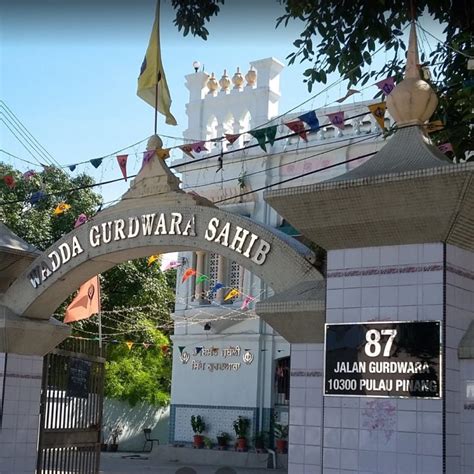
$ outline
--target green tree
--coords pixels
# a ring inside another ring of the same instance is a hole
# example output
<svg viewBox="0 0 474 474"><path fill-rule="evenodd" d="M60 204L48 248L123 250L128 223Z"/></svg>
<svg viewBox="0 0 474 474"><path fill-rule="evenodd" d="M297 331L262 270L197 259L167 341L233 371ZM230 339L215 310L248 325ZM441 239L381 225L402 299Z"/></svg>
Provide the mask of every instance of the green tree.
<svg viewBox="0 0 474 474"><path fill-rule="evenodd" d="M435 117L444 120L446 128L436 139L440 141L451 141L459 157L473 148L473 129L469 126L473 119L472 107L473 99L473 72L468 70L466 58L474 56L473 31L474 4L467 0L413 0L413 13L407 0L331 0L323 2L304 0L281 0L282 14L277 19L277 26L286 26L291 21L299 21L302 25L302 32L294 42L295 51L288 56L289 65L296 61L307 62L309 67L304 71L304 80L310 93L315 83L326 84L328 74L335 72L348 81L348 87L366 84L369 80L395 76L398 81L403 77L406 46L401 36L403 30L409 23L412 16L428 15L444 27L445 45L440 44L427 56L422 54L420 60L423 64L430 67L433 74L433 85L441 100ZM190 2L186 0L171 0L176 12L175 25L186 35L190 33L206 40L209 33L205 26L212 16L217 15L224 0L202 0ZM386 64L379 70L370 69L373 53L380 47L386 51Z"/></svg>

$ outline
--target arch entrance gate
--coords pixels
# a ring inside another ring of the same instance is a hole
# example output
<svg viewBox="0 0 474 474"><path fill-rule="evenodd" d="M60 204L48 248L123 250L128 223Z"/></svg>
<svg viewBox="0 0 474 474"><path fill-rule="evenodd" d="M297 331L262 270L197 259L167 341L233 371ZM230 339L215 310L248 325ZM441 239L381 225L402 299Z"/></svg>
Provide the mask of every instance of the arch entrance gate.
<svg viewBox="0 0 474 474"><path fill-rule="evenodd" d="M153 159L144 166L118 204L101 212L88 222L63 237L32 262L24 272L19 275L0 299L0 310L3 314L3 325L0 329L0 352L39 357L49 352L69 335L70 328L51 317L56 308L87 279L124 261L159 253L200 250L217 253L235 261L263 280L274 292L274 296L257 304L256 312L290 342L319 342L323 341L324 305L324 285L322 276L313 266L314 254L300 243L272 229L240 216L215 208L212 203L197 195L185 193L179 189L179 181L155 154ZM293 323L295 319L307 321L306 330L298 332ZM155 149L156 140L149 141L149 148Z"/></svg>

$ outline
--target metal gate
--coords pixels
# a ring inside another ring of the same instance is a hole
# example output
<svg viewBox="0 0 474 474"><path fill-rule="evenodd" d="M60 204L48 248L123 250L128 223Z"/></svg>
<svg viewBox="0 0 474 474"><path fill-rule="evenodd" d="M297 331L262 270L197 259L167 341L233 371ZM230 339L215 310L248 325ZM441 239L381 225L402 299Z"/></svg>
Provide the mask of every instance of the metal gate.
<svg viewBox="0 0 474 474"><path fill-rule="evenodd" d="M45 357L43 371L40 416L40 429L37 468L37 474L97 474L99 470L103 397L104 365L105 359L99 356L98 341L69 338Z"/></svg>

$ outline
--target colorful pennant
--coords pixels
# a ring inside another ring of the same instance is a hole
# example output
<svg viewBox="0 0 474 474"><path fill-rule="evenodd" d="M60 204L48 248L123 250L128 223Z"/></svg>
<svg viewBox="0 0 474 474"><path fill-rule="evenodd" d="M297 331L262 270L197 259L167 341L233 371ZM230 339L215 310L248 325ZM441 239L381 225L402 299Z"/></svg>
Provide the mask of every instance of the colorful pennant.
<svg viewBox="0 0 474 474"><path fill-rule="evenodd" d="M327 114L327 116L332 124L338 128L342 130L344 130L345 127L344 122L344 111L338 111L340 112L330 113L332 114Z"/></svg>
<svg viewBox="0 0 474 474"><path fill-rule="evenodd" d="M220 282L216 283L210 291L211 295L212 294L216 292L220 289L224 287L225 286L221 283Z"/></svg>
<svg viewBox="0 0 474 474"><path fill-rule="evenodd" d="M161 345L161 347L160 347L162 352L165 354L167 354L169 351L169 345Z"/></svg>
<svg viewBox="0 0 474 474"><path fill-rule="evenodd" d="M63 202L59 204L58 204L54 210L54 212L53 210L54 215L60 215L64 213L70 209L71 207L72 206L68 204Z"/></svg>
<svg viewBox="0 0 474 474"><path fill-rule="evenodd" d="M205 142L203 141L200 141L196 142L191 145L192 147L192 151L194 151L196 153L200 153L204 151L208 151L208 150L205 146Z"/></svg>
<svg viewBox="0 0 474 474"><path fill-rule="evenodd" d="M33 205L38 203L39 201L45 197L45 193L41 191L37 191L31 195L29 202Z"/></svg>
<svg viewBox="0 0 474 474"><path fill-rule="evenodd" d="M3 179L6 186L10 189L14 189L16 185L16 182L13 176L11 175L5 175Z"/></svg>
<svg viewBox="0 0 474 474"><path fill-rule="evenodd" d="M319 121L314 110L303 114L298 117L301 121L305 122L310 128L311 131L316 131L320 128Z"/></svg>
<svg viewBox="0 0 474 474"><path fill-rule="evenodd" d="M239 295L240 293L238 289L232 288L227 294L224 299L224 301L227 301Z"/></svg>
<svg viewBox="0 0 474 474"><path fill-rule="evenodd" d="M150 162L152 158L155 153L155 150L146 150L143 154L142 169L144 165Z"/></svg>
<svg viewBox="0 0 474 474"><path fill-rule="evenodd" d="M193 154L191 153L193 150L193 148L191 144L187 144L177 147L180 149L186 154L192 158L194 158Z"/></svg>
<svg viewBox="0 0 474 474"><path fill-rule="evenodd" d="M355 94L360 92L360 91L353 89L348 89L345 96L337 100L336 101L336 102L341 103L345 101L346 99Z"/></svg>
<svg viewBox="0 0 474 474"><path fill-rule="evenodd" d="M181 266L182 264L177 261L171 261L164 267L163 271L167 271L168 270L177 268Z"/></svg>
<svg viewBox="0 0 474 474"><path fill-rule="evenodd" d="M126 182L127 180L127 167L128 155L117 155L116 158L121 171Z"/></svg>
<svg viewBox="0 0 474 474"><path fill-rule="evenodd" d="M440 120L436 120L434 121L429 123L425 125L427 132L428 133L433 133L444 129L444 125L442 121Z"/></svg>
<svg viewBox="0 0 474 474"><path fill-rule="evenodd" d="M266 143L266 134L265 129L260 129L258 130L254 130L249 132L257 141L259 145L265 152L267 151L265 143Z"/></svg>
<svg viewBox="0 0 474 474"><path fill-rule="evenodd" d="M73 165L69 165L68 167L71 172L75 171L75 170L77 166L76 164L71 164Z"/></svg>
<svg viewBox="0 0 474 474"><path fill-rule="evenodd" d="M386 104L385 102L382 102L374 104L368 106L368 107L370 111L377 121L378 124L382 130L384 130L385 122L384 120L386 108Z"/></svg>
<svg viewBox="0 0 474 474"><path fill-rule="evenodd" d="M132 346L133 348L134 342L130 341L127 341L126 344L128 348L128 350L131 350Z"/></svg>
<svg viewBox="0 0 474 474"><path fill-rule="evenodd" d="M97 158L95 159L91 159L90 162L96 169L102 164L103 158Z"/></svg>
<svg viewBox="0 0 474 474"><path fill-rule="evenodd" d="M151 344L149 343L143 342L142 344L145 349L148 349L149 348Z"/></svg>
<svg viewBox="0 0 474 474"><path fill-rule="evenodd" d="M395 78L393 77L389 77L374 84L383 91L385 95L389 95L391 93L395 86L394 82Z"/></svg>
<svg viewBox="0 0 474 474"><path fill-rule="evenodd" d="M183 283L189 278L192 276L196 275L196 273L197 273L195 269L189 268L184 273L182 279L182 283Z"/></svg>
<svg viewBox="0 0 474 474"><path fill-rule="evenodd" d="M448 143L445 143L438 145L438 149L443 153L445 154L449 152L455 153L453 147L451 143L447 142Z"/></svg>
<svg viewBox="0 0 474 474"><path fill-rule="evenodd" d="M149 267L154 263L158 261L159 261L159 254L155 254L157 255L152 255L148 258L147 262L147 266Z"/></svg>
<svg viewBox="0 0 474 474"><path fill-rule="evenodd" d="M81 213L77 218L74 225L74 228L76 228L82 225L86 222L87 222L88 218L84 213Z"/></svg>
<svg viewBox="0 0 474 474"><path fill-rule="evenodd" d="M24 173L23 174L22 176L25 181L28 181L37 174L36 173L34 170L29 170Z"/></svg>
<svg viewBox="0 0 474 474"><path fill-rule="evenodd" d="M164 160L170 157L170 149L168 148L159 148L161 149L157 149L156 152L158 158Z"/></svg>
<svg viewBox="0 0 474 474"><path fill-rule="evenodd" d="M206 281L210 278L208 276L203 274L204 275L200 275L196 280L196 284L198 284Z"/></svg>
<svg viewBox="0 0 474 474"><path fill-rule="evenodd" d="M225 137L230 144L233 144L240 136L240 134L225 134Z"/></svg>
<svg viewBox="0 0 474 474"><path fill-rule="evenodd" d="M307 142L307 136L306 129L305 125L302 120L298 119L284 124L291 130L300 136L303 140Z"/></svg>
<svg viewBox="0 0 474 474"><path fill-rule="evenodd" d="M241 308L239 309L243 310L247 309L249 305L255 298L251 296L246 296L242 303Z"/></svg>

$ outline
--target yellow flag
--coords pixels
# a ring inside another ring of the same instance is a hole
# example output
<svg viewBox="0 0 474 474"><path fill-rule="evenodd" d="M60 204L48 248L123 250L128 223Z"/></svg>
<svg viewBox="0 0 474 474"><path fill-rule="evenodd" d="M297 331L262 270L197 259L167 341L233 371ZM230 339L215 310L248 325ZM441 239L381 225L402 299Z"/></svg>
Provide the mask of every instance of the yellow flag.
<svg viewBox="0 0 474 474"><path fill-rule="evenodd" d="M230 299L239 295L240 294L238 290L234 288L235 289L231 289L226 296L225 295L224 301L226 301Z"/></svg>
<svg viewBox="0 0 474 474"><path fill-rule="evenodd" d="M153 107L157 106L157 110L166 117L166 123L170 125L178 125L170 110L171 103L171 99L162 63L161 56L159 34L159 2L158 0L155 19L151 35L145 57L142 64L138 81L137 95L146 102ZM159 96L156 102L156 95Z"/></svg>
<svg viewBox="0 0 474 474"><path fill-rule="evenodd" d="M428 133L432 133L438 131L443 130L444 126L443 122L440 120L435 120L435 121L425 124L426 129Z"/></svg>
<svg viewBox="0 0 474 474"><path fill-rule="evenodd" d="M54 211L53 210L54 215L58 215L62 214L67 211L71 208L71 205L61 202L63 203L58 204Z"/></svg>
<svg viewBox="0 0 474 474"><path fill-rule="evenodd" d="M133 348L134 343L130 341L126 341L126 344L129 350L131 350L132 346Z"/></svg>
<svg viewBox="0 0 474 474"><path fill-rule="evenodd" d="M372 114L376 119L381 129L383 130L385 125L384 120L386 108L386 104L385 102L381 102L379 103L373 104L368 106L369 109Z"/></svg>
<svg viewBox="0 0 474 474"><path fill-rule="evenodd" d="M159 159L166 159L170 157L170 150L171 149L167 148L156 149L156 155L157 155Z"/></svg>
<svg viewBox="0 0 474 474"><path fill-rule="evenodd" d="M147 261L147 265L148 267L152 265L154 263L159 260L159 254L157 254L149 257Z"/></svg>

